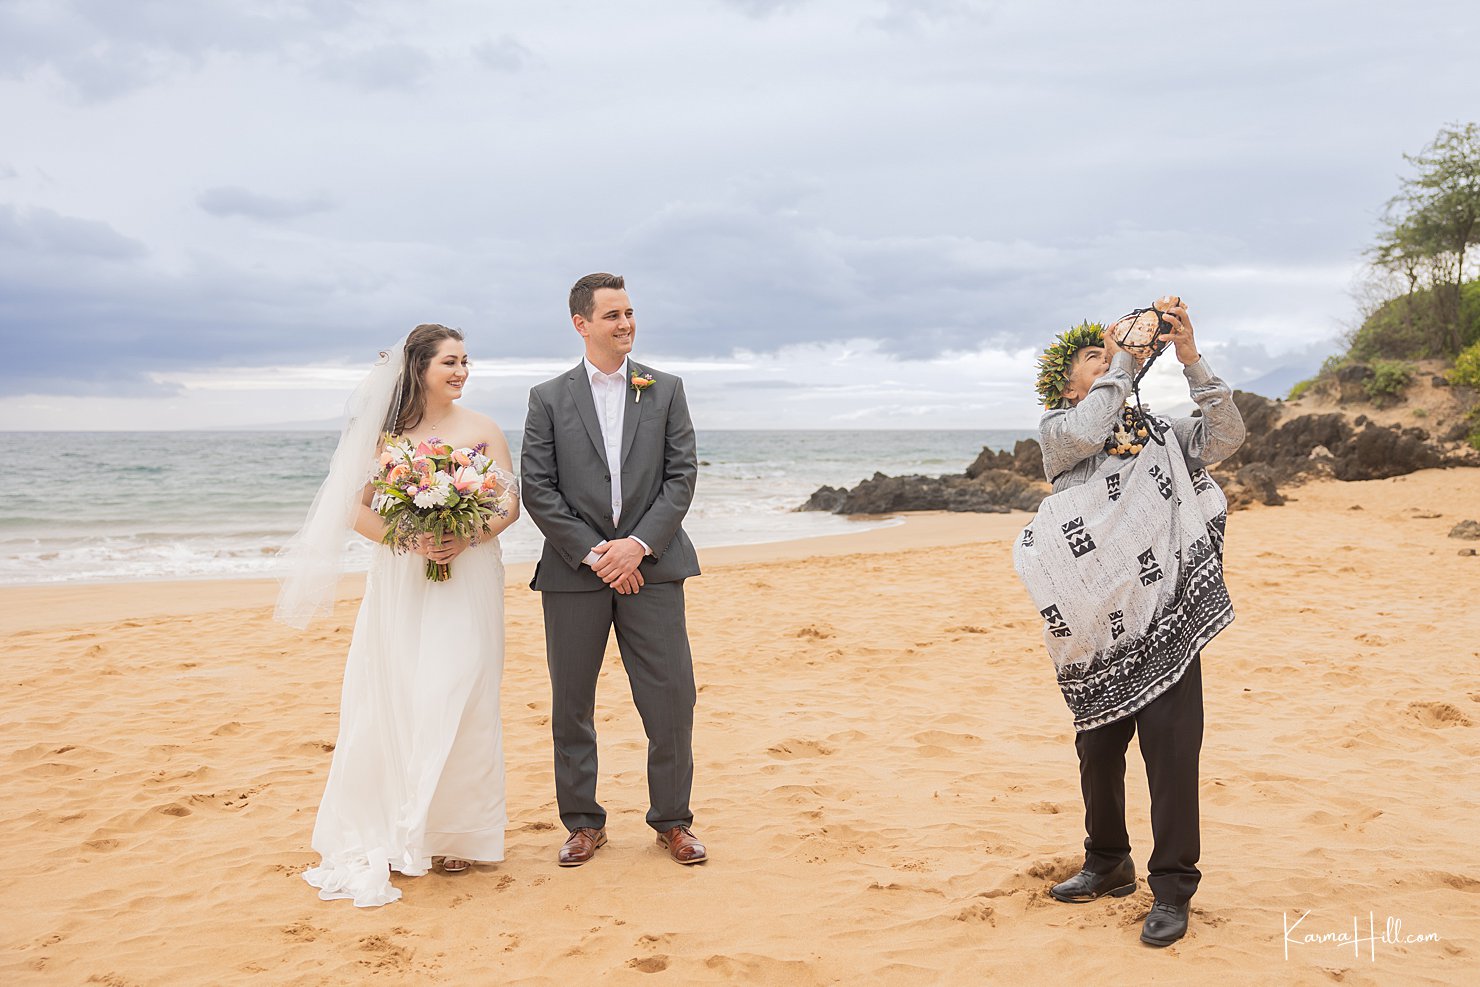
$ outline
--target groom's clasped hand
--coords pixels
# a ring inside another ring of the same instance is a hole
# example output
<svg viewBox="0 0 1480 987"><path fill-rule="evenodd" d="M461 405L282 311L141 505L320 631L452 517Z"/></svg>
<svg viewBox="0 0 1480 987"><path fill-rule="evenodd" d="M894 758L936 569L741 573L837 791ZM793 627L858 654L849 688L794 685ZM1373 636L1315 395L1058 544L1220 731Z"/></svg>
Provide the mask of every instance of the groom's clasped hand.
<svg viewBox="0 0 1480 987"><path fill-rule="evenodd" d="M609 586L621 594L636 593L642 586L644 581L639 567L645 553L641 545L630 539L625 539L614 543L603 540L591 549L599 558L592 566L593 571Z"/></svg>

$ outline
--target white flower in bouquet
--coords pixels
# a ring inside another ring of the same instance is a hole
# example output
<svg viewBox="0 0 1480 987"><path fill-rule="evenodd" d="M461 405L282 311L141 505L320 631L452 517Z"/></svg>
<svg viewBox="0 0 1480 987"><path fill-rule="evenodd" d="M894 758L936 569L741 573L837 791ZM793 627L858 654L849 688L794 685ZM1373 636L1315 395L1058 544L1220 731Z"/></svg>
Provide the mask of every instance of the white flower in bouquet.
<svg viewBox="0 0 1480 987"><path fill-rule="evenodd" d="M438 471L433 478L433 483L416 494L413 499L416 506L423 509L445 506L450 498L453 490L452 477L442 471Z"/></svg>

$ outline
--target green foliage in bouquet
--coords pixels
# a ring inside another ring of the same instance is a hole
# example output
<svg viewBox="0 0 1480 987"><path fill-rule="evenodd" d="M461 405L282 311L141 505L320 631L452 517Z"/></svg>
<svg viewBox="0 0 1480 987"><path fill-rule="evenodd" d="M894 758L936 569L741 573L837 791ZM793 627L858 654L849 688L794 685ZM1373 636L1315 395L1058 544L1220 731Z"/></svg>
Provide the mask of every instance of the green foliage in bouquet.
<svg viewBox="0 0 1480 987"><path fill-rule="evenodd" d="M380 470L373 482L375 496L371 506L388 522L382 542L398 552L408 551L423 534L431 535L441 541L464 539L474 543L496 517L508 517L513 494L505 474L487 457L485 446L454 450L451 446L434 439L413 446L404 440L388 440L384 448ZM450 576L450 565L427 560L426 577L433 581L444 581Z"/></svg>

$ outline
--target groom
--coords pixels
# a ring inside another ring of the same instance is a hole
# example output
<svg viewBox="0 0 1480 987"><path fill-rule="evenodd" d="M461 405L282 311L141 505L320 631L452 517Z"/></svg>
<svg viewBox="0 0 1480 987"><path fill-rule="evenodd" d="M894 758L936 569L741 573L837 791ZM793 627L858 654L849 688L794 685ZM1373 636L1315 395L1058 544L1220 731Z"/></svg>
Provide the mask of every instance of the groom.
<svg viewBox="0 0 1480 987"><path fill-rule="evenodd" d="M648 740L649 825L657 832L657 842L681 865L705 861L706 849L691 832L692 728L696 692L685 620L683 580L700 573L696 553L681 524L692 500L697 471L695 439L681 379L630 361L636 326L622 276L600 273L584 276L570 289L569 308L575 329L585 342L585 358L573 369L532 388L522 448L522 502L546 538L531 586L542 593L552 704L555 779L560 816L570 835L557 856L561 867L585 864L606 841L604 808L596 801L597 751L594 712L596 683L612 626Z"/></svg>

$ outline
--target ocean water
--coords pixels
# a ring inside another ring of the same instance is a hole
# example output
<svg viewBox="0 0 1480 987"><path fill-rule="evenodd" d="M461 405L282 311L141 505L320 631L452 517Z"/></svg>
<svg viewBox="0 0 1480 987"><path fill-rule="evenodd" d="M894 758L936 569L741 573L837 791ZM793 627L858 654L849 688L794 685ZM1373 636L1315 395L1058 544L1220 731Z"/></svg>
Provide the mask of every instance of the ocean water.
<svg viewBox="0 0 1480 987"><path fill-rule="evenodd" d="M0 503L0 585L272 576L279 570L275 554L300 525L326 470L338 435L326 432L208 432L0 433L15 466L10 489ZM699 547L760 543L860 531L891 521L853 521L832 515L793 512L819 485L850 486L874 473L931 475L961 472L984 446L1004 450L1033 432L1014 430L906 431L700 431L697 446L701 462L695 500L684 526ZM524 516L500 537L506 562L537 558L542 539L532 521ZM369 542L352 537L353 564L362 569L369 559ZM519 435L509 435L517 465Z"/></svg>

